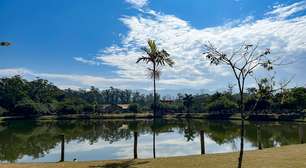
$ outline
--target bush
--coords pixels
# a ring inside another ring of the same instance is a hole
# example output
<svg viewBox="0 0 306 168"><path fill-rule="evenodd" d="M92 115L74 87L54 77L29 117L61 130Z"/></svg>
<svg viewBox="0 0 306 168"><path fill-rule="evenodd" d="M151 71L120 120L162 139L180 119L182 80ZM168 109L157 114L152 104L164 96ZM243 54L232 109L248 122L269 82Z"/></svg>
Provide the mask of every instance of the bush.
<svg viewBox="0 0 306 168"><path fill-rule="evenodd" d="M218 111L216 112L225 111L232 111L237 109L238 107L237 103L228 99L225 97L221 97L216 100L212 102L207 105L207 110L210 112L214 112Z"/></svg>
<svg viewBox="0 0 306 168"><path fill-rule="evenodd" d="M0 116L3 116L7 114L8 112L8 110L0 106Z"/></svg>
<svg viewBox="0 0 306 168"><path fill-rule="evenodd" d="M94 105L90 104L85 104L83 108L83 112L89 113L93 113L94 111Z"/></svg>
<svg viewBox="0 0 306 168"><path fill-rule="evenodd" d="M15 115L26 116L37 115L41 115L49 113L49 111L46 105L40 103L36 103L32 100L28 98L27 98L18 102L14 109L15 113L14 113Z"/></svg>
<svg viewBox="0 0 306 168"><path fill-rule="evenodd" d="M130 104L129 103L128 110L130 112L138 113L137 112L139 111L138 106L138 104L134 103Z"/></svg>

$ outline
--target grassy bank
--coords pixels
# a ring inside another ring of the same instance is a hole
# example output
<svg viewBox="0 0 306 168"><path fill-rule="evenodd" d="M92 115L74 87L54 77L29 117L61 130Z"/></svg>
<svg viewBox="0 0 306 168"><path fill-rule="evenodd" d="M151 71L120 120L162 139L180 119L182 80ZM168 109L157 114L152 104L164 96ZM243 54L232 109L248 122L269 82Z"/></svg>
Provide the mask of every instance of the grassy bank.
<svg viewBox="0 0 306 168"><path fill-rule="evenodd" d="M235 153L215 154L209 154L202 156L199 155L195 156L173 157L168 158L148 159L128 160L106 161L73 162L53 163L43 163L5 164L0 164L0 168L60 168L64 167L83 168L153 168L176 168L180 167L185 168L198 168L202 167L209 168L229 168L236 167L238 157L238 153L236 151ZM262 150L250 151L245 152L243 164L243 167L250 168L295 168L306 167L306 144L301 145L293 145L277 148L271 148Z"/></svg>

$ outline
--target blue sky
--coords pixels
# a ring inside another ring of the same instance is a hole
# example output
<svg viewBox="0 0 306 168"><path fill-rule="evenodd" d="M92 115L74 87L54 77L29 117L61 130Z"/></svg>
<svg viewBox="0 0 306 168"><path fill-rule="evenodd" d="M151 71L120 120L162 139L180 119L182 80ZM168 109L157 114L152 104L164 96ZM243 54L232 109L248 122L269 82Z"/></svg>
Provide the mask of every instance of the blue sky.
<svg viewBox="0 0 306 168"><path fill-rule="evenodd" d="M306 2L298 0L284 0L280 1L270 0L259 1L253 0L158 0L116 0L112 1L104 0L54 0L50 1L32 0L0 0L0 41L10 41L14 44L9 47L0 47L0 55L2 59L0 63L0 76L9 76L19 74L30 80L38 76L49 80L62 88L87 88L92 85L102 88L112 86L131 89L152 89L151 81L146 77L145 66L134 64L137 57L142 55L140 49L148 38L155 39L161 48L165 48L176 61L176 66L172 69L164 68L159 85L159 89L208 89L213 90L226 87L227 83L233 83L232 76L225 67L211 67L201 55L201 45L210 40L224 50L230 52L230 49L236 47L245 41L252 43L260 42L262 48L270 47L275 56L281 55L287 58L297 60L295 64L278 69L278 79L282 80L295 76L293 85L304 85L306 81L304 76L306 59L306 19L305 14ZM252 80L248 84L252 86Z"/></svg>

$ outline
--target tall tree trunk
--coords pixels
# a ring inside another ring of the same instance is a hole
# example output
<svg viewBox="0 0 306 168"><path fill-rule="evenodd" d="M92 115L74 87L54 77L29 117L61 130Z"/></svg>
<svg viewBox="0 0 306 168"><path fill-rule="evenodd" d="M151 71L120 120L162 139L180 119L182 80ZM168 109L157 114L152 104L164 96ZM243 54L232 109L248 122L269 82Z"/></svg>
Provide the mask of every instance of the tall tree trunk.
<svg viewBox="0 0 306 168"><path fill-rule="evenodd" d="M241 88L241 84L239 88L240 88L240 110L241 120L240 137L240 150L238 162L238 168L241 168L242 166L243 157L244 151L244 131L245 127L244 122L245 118L244 113L244 98L243 91L244 81Z"/></svg>
<svg viewBox="0 0 306 168"><path fill-rule="evenodd" d="M156 66L154 62L153 64L153 83L154 83L153 87L154 93L153 92L154 96L153 94L154 98L153 111L153 116L155 119L156 115L156 73L155 75L156 71Z"/></svg>
<svg viewBox="0 0 306 168"><path fill-rule="evenodd" d="M244 123L244 119L241 119L241 123L240 134L240 151L238 163L238 168L241 168L242 167L242 163L244 150L244 126L245 128Z"/></svg>
<svg viewBox="0 0 306 168"><path fill-rule="evenodd" d="M138 132L136 131L134 131L134 159L137 159L138 157L137 151L138 137Z"/></svg>
<svg viewBox="0 0 306 168"><path fill-rule="evenodd" d="M205 139L204 135L204 131L202 130L201 129L200 134L201 148L201 153L202 155L205 154L205 140L204 137Z"/></svg>

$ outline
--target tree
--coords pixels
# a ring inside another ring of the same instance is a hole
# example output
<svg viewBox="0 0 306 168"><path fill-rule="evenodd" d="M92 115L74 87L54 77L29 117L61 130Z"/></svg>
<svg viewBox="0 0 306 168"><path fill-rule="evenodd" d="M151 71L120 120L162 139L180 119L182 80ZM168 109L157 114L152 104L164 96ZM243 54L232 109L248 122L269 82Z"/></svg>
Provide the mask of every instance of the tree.
<svg viewBox="0 0 306 168"><path fill-rule="evenodd" d="M185 95L183 99L183 104L186 108L187 109L187 113L190 113L193 100L193 98L192 94L185 94Z"/></svg>
<svg viewBox="0 0 306 168"><path fill-rule="evenodd" d="M241 168L242 164L243 152L244 144L243 140L244 136L244 122L245 118L244 105L244 95L245 85L246 79L250 76L254 74L254 71L258 70L260 66L269 71L272 70L275 63L279 58L273 60L267 56L271 53L269 48L267 48L262 52L257 51L259 45L245 44L241 45L239 49L234 51L230 54L225 53L216 48L213 44L210 43L204 46L204 54L211 64L218 65L222 64L228 66L232 71L235 77L236 81L238 85L240 98L239 103L239 109L241 117L241 138L240 151L238 163L238 168Z"/></svg>
<svg viewBox="0 0 306 168"><path fill-rule="evenodd" d="M153 111L154 119L156 116L156 101L157 103L156 94L156 79L159 79L160 77L161 67L167 65L171 67L174 65L174 61L170 58L170 54L166 51L164 49L160 50L157 47L154 40L150 40L150 38L147 43L148 43L148 47L143 47L142 49L147 55L148 56L143 56L137 59L136 63L143 62L144 62L147 64L152 64L152 67L146 69L149 71L149 75L153 80L154 98Z"/></svg>

